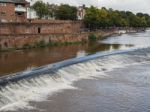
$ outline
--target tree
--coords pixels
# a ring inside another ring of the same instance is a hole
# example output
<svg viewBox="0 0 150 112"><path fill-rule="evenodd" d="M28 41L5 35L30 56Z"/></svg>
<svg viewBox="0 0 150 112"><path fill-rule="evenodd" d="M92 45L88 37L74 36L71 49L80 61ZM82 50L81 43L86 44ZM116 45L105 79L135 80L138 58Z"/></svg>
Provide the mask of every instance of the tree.
<svg viewBox="0 0 150 112"><path fill-rule="evenodd" d="M112 27L149 27L150 25L150 15L142 13L139 13L135 14L129 11L120 11L111 9L107 9L104 7L103 6L100 10L96 7L92 6L88 8L86 6L86 13L84 18L84 22L87 28L94 29ZM37 1L32 7L37 13L40 19L44 17L55 17L56 19L63 20L76 20L77 18L77 8L73 6L71 6L67 4L62 4L59 6L52 4L51 5L47 3L47 4L41 1Z"/></svg>
<svg viewBox="0 0 150 112"><path fill-rule="evenodd" d="M49 15L51 15L51 13L48 8L48 5L41 1L37 1L36 3L35 1L35 5L34 3L32 7L36 12L37 14L40 19Z"/></svg>
<svg viewBox="0 0 150 112"><path fill-rule="evenodd" d="M60 5L58 9L55 11L55 15L56 19L65 20L76 20L77 18L77 8L73 6L70 6L66 4L61 4L63 5Z"/></svg>
<svg viewBox="0 0 150 112"><path fill-rule="evenodd" d="M98 27L99 20L98 13L99 13L97 8L92 6L91 7L86 9L86 14L84 18L84 21L87 27L91 29L96 29L94 28Z"/></svg>
<svg viewBox="0 0 150 112"><path fill-rule="evenodd" d="M109 16L108 10L104 7L103 8L98 10L98 26L101 27L109 27L110 23L109 24L110 21L108 16Z"/></svg>
<svg viewBox="0 0 150 112"><path fill-rule="evenodd" d="M147 27L150 27L150 17L146 19L147 25Z"/></svg>
<svg viewBox="0 0 150 112"><path fill-rule="evenodd" d="M84 21L85 23L88 27L89 28L95 29L100 28L115 27L113 26L120 27L124 27L128 26L128 22L123 16L120 11L114 11L111 9L108 10L104 7L100 9L96 9L98 8L91 6L93 7L88 8L86 11L86 13Z"/></svg>

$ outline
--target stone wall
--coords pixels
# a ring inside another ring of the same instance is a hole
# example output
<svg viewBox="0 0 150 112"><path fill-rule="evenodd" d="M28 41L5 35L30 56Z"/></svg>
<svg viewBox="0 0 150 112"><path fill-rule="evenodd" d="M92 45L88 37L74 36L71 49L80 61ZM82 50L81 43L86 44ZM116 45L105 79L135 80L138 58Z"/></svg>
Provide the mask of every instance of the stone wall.
<svg viewBox="0 0 150 112"><path fill-rule="evenodd" d="M10 36L6 35L1 38L0 39L0 48L1 52L3 50L13 49L22 48L27 45L34 46L36 44L41 42L41 41L45 43L45 44L52 43L70 43L83 42L87 42L88 40L88 35L91 33L95 33L99 39L101 39L107 36L109 36L116 33L117 32L109 30L107 31L99 31L95 32L79 33L72 33L68 34L70 33L62 34L38 34L36 35L32 34L34 35L29 34L23 35L12 35Z"/></svg>
<svg viewBox="0 0 150 112"><path fill-rule="evenodd" d="M42 40L45 43L53 43L51 42L55 43L57 42L61 43L65 43L67 42L69 43L80 42L88 40L87 36L88 38L87 34L47 34L43 35L19 35L7 36L3 36L3 38L0 38L0 50L5 50L13 48L21 48L25 46L25 45L29 45L33 46L37 43L41 42Z"/></svg>
<svg viewBox="0 0 150 112"><path fill-rule="evenodd" d="M7 3L7 7L6 4L0 5L0 21L2 22L6 22L7 21L12 22L16 19L15 16L15 12L14 8L15 10L15 5L11 3Z"/></svg>
<svg viewBox="0 0 150 112"><path fill-rule="evenodd" d="M50 21L42 20L44 21L36 20L32 20L34 21L23 23L0 23L0 35L6 35L23 34L57 34L72 33L76 33L80 32L80 29L84 27L83 23L80 21L62 21L54 20Z"/></svg>
<svg viewBox="0 0 150 112"><path fill-rule="evenodd" d="M84 27L84 25L82 21L65 21L55 20L51 21L45 20L32 20L32 21L24 23L1 23L0 26L0 51L4 50L13 49L23 48L25 46L33 46L38 43L43 42L46 44L53 43L68 43L83 42L88 41L88 35L93 32L81 32ZM108 36L115 33L115 30L110 30L110 29L108 30L102 30L95 32L94 32L97 36L98 37L103 37Z"/></svg>
<svg viewBox="0 0 150 112"><path fill-rule="evenodd" d="M29 4L27 3L29 2L22 3L18 3L20 2L16 3L12 1L14 0L9 0L9 2L3 2L5 3L1 2L0 5L0 22L5 22L3 23L10 22L27 22L27 13L26 11L22 11L20 12L20 8L18 8L18 5L21 5L22 7L21 9L24 8L24 10L26 10ZM4 1L6 0L2 0Z"/></svg>

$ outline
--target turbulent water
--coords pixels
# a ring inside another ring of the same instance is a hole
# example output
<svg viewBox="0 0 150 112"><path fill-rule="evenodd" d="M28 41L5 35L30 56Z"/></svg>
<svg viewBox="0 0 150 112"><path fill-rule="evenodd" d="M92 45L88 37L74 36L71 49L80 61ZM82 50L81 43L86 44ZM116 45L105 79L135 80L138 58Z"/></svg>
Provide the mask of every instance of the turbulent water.
<svg viewBox="0 0 150 112"><path fill-rule="evenodd" d="M145 32L129 34L125 34L118 36L111 37L97 43L91 45L77 46L68 46L45 49L41 49L25 51L16 51L16 52L0 54L0 75L6 77L0 78L0 112L69 112L150 112L150 68L150 31ZM63 64L66 65L62 67L60 63L54 66L53 65L41 66L43 65L75 57L81 57L90 54L96 54L94 55L88 56L81 58L74 59L78 62L73 64L74 60L64 61ZM19 76L26 74L31 76L24 78L19 79L12 82L11 78L16 78L16 74L20 74ZM33 65L42 67L31 70ZM26 67L30 69L21 73L14 73L19 71L26 70ZM14 76L5 76L9 73L13 73ZM113 51L120 48L123 52ZM100 51L108 51L106 52L96 53ZM126 50L132 48L137 50ZM3 81L6 84L2 84ZM35 75L30 75L33 73ZM71 65L68 63L72 63Z"/></svg>
<svg viewBox="0 0 150 112"><path fill-rule="evenodd" d="M35 77L26 78L18 81L16 82L11 82L5 86L1 86L0 91L0 111L17 111L17 109L31 110L35 108L35 107L30 106L29 103L31 101L35 101L37 102L46 100L48 96L52 94L53 92L57 92L64 89L79 89L73 86L73 82L83 79L85 79L96 78L96 77L104 79L106 77L110 77L114 75L112 74L107 74L108 72L110 73L115 70L118 70L122 68L126 68L135 66L140 65L147 65L147 70L149 70L150 60L150 48L146 48L140 50L132 51L121 54L116 54L108 56L102 57L96 59L81 63L75 64L68 66L62 68L49 73L40 75ZM141 84L146 83L149 88L150 86L150 71L145 71L144 69L140 68L138 69L144 73L137 77L138 76L133 76L131 75L132 80L136 82L137 80L141 80ZM134 71L134 69L131 70Z"/></svg>

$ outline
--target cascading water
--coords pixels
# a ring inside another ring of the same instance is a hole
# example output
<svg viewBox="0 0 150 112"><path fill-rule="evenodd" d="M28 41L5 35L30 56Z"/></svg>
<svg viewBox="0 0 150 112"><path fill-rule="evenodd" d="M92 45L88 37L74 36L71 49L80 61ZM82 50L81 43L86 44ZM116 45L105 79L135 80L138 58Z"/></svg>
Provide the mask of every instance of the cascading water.
<svg viewBox="0 0 150 112"><path fill-rule="evenodd" d="M72 83L77 80L86 78L99 77L101 78L105 77L109 77L104 73L114 69L126 67L137 64L146 63L150 63L150 48L145 48L147 49L144 49L126 52L106 53L103 55L98 56L98 54L93 58L89 57L93 60L83 60L86 62L80 61L83 63L77 63L73 62L73 64L67 66L64 61L63 64L66 66L62 67L62 66L57 67L57 65L54 66L59 69L49 70L45 68L50 66L51 65L40 68L43 70L40 74L33 77L26 77L16 81L7 82L7 83L0 87L0 111L2 111L6 110L11 107L20 108L24 106L27 106L29 101L36 100L40 100L44 98L45 100L45 96L46 96L53 92L67 88L74 89L76 89L72 87ZM66 63L73 61L71 60ZM43 71L47 70L46 72ZM112 54L114 55L109 55Z"/></svg>

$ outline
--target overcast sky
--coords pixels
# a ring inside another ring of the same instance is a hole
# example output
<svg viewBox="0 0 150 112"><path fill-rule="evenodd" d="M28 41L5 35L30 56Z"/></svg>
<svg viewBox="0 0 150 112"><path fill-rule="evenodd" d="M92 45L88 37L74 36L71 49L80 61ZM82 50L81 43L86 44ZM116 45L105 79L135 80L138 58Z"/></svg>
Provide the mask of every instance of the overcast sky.
<svg viewBox="0 0 150 112"><path fill-rule="evenodd" d="M137 12L149 13L150 15L150 0L43 0L43 1L51 3L65 3L78 6L79 5L80 5L84 4L88 6L92 5L100 7L104 6L104 7L116 9L121 10L127 10L132 11L136 13Z"/></svg>

